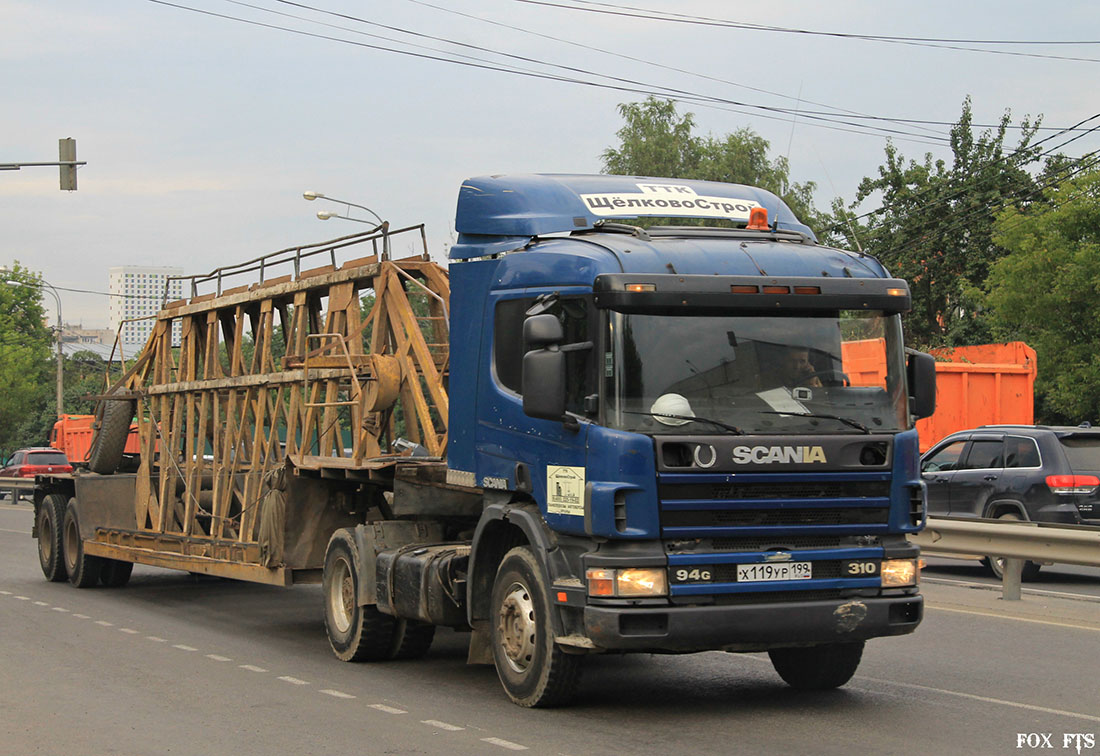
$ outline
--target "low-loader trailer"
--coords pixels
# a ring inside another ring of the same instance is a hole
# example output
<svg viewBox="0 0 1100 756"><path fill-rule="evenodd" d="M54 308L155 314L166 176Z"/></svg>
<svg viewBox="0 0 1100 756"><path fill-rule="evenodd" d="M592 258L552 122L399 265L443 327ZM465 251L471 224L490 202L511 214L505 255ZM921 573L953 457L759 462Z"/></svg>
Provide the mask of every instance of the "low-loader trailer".
<svg viewBox="0 0 1100 756"><path fill-rule="evenodd" d="M575 690L585 655L612 652L768 651L779 676L797 688L831 688L852 678L868 638L912 633L922 619L918 550L905 539L925 523L915 420L934 411L934 361L903 346L901 316L910 306L909 288L869 256L823 246L778 197L752 187L675 179L571 175L474 177L461 186L449 266L429 261L422 227L388 228L292 248L186 280L190 297L165 304L147 345L101 402L88 470L39 478L34 497L40 560L46 577L79 586L124 586L135 563L278 585L321 583L327 638L336 657L352 662L425 655L439 626L470 632L469 661L494 664L507 695L522 706L563 704ZM125 451L131 421L138 425L139 453ZM413 240L425 253L394 260Z"/></svg>

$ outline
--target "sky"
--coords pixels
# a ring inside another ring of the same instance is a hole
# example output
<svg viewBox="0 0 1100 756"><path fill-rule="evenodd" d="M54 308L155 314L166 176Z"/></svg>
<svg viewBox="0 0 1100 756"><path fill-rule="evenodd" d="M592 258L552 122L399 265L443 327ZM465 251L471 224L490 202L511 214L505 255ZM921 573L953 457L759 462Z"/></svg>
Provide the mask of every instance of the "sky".
<svg viewBox="0 0 1100 756"><path fill-rule="evenodd" d="M720 136L746 126L770 140L773 156L788 156L792 181L816 181L815 204L826 210L837 195L851 203L860 180L881 165L888 134L849 125L866 124L906 132L889 137L905 157L950 157L943 138L949 126L860 120L849 113L950 124L958 119L964 97L972 97L975 124L995 124L1007 109L1015 120L1042 115L1044 127L1067 128L1098 113L1095 84L1100 68L1100 4L1086 0L1045 4L1005 1L893 3L870 0L740 2L736 0L547 0L246 0L0 0L0 113L0 164L57 161L57 139L75 137L80 168L77 192L60 191L56 167L0 171L0 266L21 263L61 290L64 321L106 327L108 297L66 290L107 291L111 265L166 265L197 274L273 251L365 230L359 222L317 219L317 210L345 211L343 206L303 200L307 189L366 206L396 227L425 223L430 256L444 263L459 186L466 177L505 173L599 173L603 149L617 145L618 104L676 91L682 112L694 112L699 133ZM1022 41L1090 41L1094 44L983 46L987 49L1094 60L1066 60L694 23L684 16L771 27L879 36ZM1073 157L1100 148L1100 129L1064 148ZM635 17L652 12L683 14L678 21ZM841 123L815 121L810 112L832 111ZM539 76L518 76L500 68L520 68Z"/></svg>

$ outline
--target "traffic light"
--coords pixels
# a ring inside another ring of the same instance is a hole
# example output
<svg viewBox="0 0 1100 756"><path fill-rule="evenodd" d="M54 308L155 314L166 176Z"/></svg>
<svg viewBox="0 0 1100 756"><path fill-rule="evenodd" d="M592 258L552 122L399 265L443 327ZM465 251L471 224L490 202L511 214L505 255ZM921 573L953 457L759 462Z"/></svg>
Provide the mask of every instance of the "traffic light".
<svg viewBox="0 0 1100 756"><path fill-rule="evenodd" d="M76 163L76 146L75 139L71 138L61 138L59 141L59 162L63 163L60 168L60 190L76 191L77 187L77 166L73 164L66 165L65 163Z"/></svg>

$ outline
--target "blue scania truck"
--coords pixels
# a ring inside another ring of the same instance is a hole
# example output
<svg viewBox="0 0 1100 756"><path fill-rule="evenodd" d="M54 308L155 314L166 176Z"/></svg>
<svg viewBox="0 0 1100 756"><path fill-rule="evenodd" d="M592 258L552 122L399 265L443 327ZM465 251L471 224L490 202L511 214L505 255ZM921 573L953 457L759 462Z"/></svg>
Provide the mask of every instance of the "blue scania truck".
<svg viewBox="0 0 1100 756"><path fill-rule="evenodd" d="M604 653L768 652L778 674L794 688L824 689L844 685L855 672L867 639L911 633L922 620L918 549L906 540L926 521L915 420L933 413L934 360L904 347L900 316L910 308L909 288L870 256L820 245L778 197L759 188L710 182L601 175L518 175L472 178L461 186L449 271L449 353L436 361L447 393L428 387L446 420L445 451L407 442L376 450L399 457L340 456L339 441L302 451L302 432L347 410L298 394L305 422L265 434L265 459L285 459L286 480L266 473L231 423L200 423L198 434L171 430L179 412L209 405L194 392L210 389L233 407L235 392L278 417L287 393L256 400L257 392L291 380L295 366L321 378L344 363L371 381L342 404L382 412L387 361L346 350L337 358L283 357L283 374L260 357L258 376L197 372L170 355L172 320L184 318L184 340L204 326L212 344L259 295L274 303L255 308L256 334L272 333L266 315L283 309L284 327L316 299L311 282L331 277L330 306L357 307L355 270L335 267L222 292L161 313L168 367L146 369L161 382L112 396L154 401L138 418L150 432L138 472L42 478L35 499L40 558L47 577L88 585L101 567L105 583L123 584L131 561L268 582L321 582L328 640L339 659L358 661L422 655L439 625L470 632L469 661L494 664L507 695L520 706L560 706L575 692L586 655ZM226 426L233 440L210 443L219 462L252 464L242 472L204 474L202 433L213 439ZM173 443L178 450L156 485L142 483L142 476ZM130 419L118 399L101 414L124 435ZM348 344L357 316L332 319ZM274 505L253 506L269 485L281 493ZM240 479L241 504L217 487ZM389 354L406 355L416 348L395 341ZM352 416L362 429L372 422L370 413ZM384 412L375 427L395 427ZM390 321L410 316L392 308Z"/></svg>

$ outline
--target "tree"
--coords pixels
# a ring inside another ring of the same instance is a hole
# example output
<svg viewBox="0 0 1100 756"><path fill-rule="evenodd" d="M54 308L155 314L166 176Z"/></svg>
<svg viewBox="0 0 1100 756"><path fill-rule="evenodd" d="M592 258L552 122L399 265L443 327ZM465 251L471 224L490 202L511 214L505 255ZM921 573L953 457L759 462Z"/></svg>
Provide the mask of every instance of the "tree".
<svg viewBox="0 0 1100 756"><path fill-rule="evenodd" d="M961 117L950 131L951 165L926 153L922 162L906 160L892 143L887 143L885 163L879 167L877 178L865 177L859 186L852 210L871 195L880 195L882 210L871 215L858 237L865 251L880 259L895 276L909 280L914 307L906 320L911 343L924 347L981 343L991 339L991 321L980 310L980 290L992 265L1006 253L993 239L993 217L1005 207L1025 208L1040 195L1039 184L1029 171L1041 158L1040 150L1030 142L1038 126L1026 118L1021 122L1019 143L1008 153L1004 144L1012 116L1006 110L997 128L974 136L970 99L964 102Z"/></svg>
<svg viewBox="0 0 1100 756"><path fill-rule="evenodd" d="M1086 419L1096 422L1100 417L1100 230L1100 169L1067 180L1045 193L1047 201L1024 210L1009 206L998 214L994 226L995 242L1008 253L992 266L985 301L994 314L998 336L1023 340L1036 349L1039 370L1036 385L1038 421L1076 424Z"/></svg>
<svg viewBox="0 0 1100 756"><path fill-rule="evenodd" d="M813 204L814 182L792 183L789 178L789 166L785 157L768 158L769 142L749 128L744 127L722 137L696 135L693 113L678 114L674 101L651 97L640 103L622 103L618 109L626 123L616 134L620 141L619 148L607 148L602 154L604 172L609 174L681 178L743 184L763 188L780 196L800 220L816 230L826 225L827 217L815 210Z"/></svg>
<svg viewBox="0 0 1100 756"><path fill-rule="evenodd" d="M17 263L2 277L19 284L0 284L0 388L0 451L5 457L21 446L44 443L45 437L37 432L38 420L49 404L52 394L51 345L54 339L46 323L39 277Z"/></svg>

